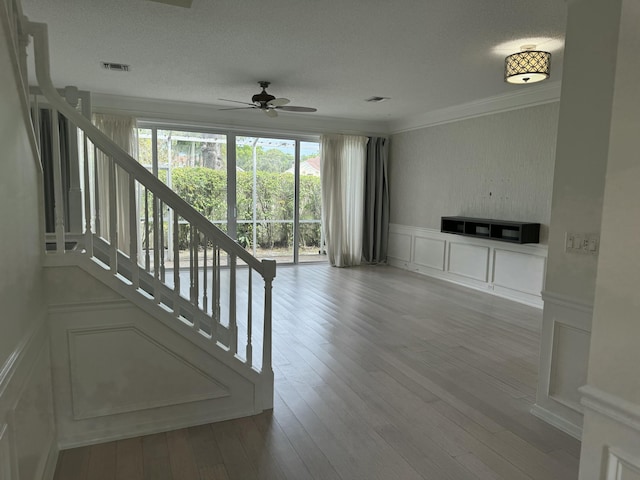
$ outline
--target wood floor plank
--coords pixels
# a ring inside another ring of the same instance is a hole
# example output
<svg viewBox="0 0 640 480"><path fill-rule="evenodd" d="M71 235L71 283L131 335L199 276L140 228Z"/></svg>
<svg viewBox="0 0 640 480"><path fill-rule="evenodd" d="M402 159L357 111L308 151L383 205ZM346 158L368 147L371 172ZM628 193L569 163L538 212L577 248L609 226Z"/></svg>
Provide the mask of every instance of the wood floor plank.
<svg viewBox="0 0 640 480"><path fill-rule="evenodd" d="M305 468L314 479L336 480L341 478L334 467L323 452L305 429L297 418L283 401L279 393L276 396L274 410L274 418L275 422L274 429L277 433L280 430L295 451L296 457L302 461ZM299 471L305 472L298 467Z"/></svg>
<svg viewBox="0 0 640 480"><path fill-rule="evenodd" d="M235 420L232 424L249 459L257 472L257 477L261 479L287 479L281 467L271 443L267 442L265 438L252 417L247 417Z"/></svg>
<svg viewBox="0 0 640 480"><path fill-rule="evenodd" d="M249 458L243 447L232 421L227 421L211 425L230 480L234 480L253 479L258 478L258 473Z"/></svg>
<svg viewBox="0 0 640 480"><path fill-rule="evenodd" d="M144 467L142 441L140 436L134 438L117 441L116 474L116 480L144 480Z"/></svg>
<svg viewBox="0 0 640 480"><path fill-rule="evenodd" d="M173 480L169 456L169 450L165 433L159 433L142 437L144 476L144 480Z"/></svg>
<svg viewBox="0 0 640 480"><path fill-rule="evenodd" d="M190 445L188 431L184 429L168 432L166 435L172 476L174 480L189 480L197 478L199 474L194 455Z"/></svg>
<svg viewBox="0 0 640 480"><path fill-rule="evenodd" d="M88 471L88 477L92 480L115 480L117 464L116 462L117 454L116 442L110 442L108 443L98 444L90 447Z"/></svg>
<svg viewBox="0 0 640 480"><path fill-rule="evenodd" d="M60 460L59 460L55 477L60 480L88 480L88 473L90 453L90 447L80 447L73 449L67 450L60 453Z"/></svg>
<svg viewBox="0 0 640 480"><path fill-rule="evenodd" d="M199 480L230 480L224 464L218 464L210 466L208 465L199 468Z"/></svg>
<svg viewBox="0 0 640 480"><path fill-rule="evenodd" d="M321 264L279 268L274 285L273 365L276 381L273 413L116 442L115 469L117 479L277 480L395 480L571 480L577 478L581 443L528 413L536 396L541 310L383 265L338 270ZM56 471L56 480L84 480L110 477L113 444L96 448L92 461L91 447L62 451ZM89 465L105 464L98 477L89 476ZM260 350L261 331L255 328L254 354ZM246 328L241 322L238 328L242 339ZM239 318L244 318L243 305L239 305Z"/></svg>
<svg viewBox="0 0 640 480"><path fill-rule="evenodd" d="M201 468L208 467L215 467L220 464L224 463L216 438L210 425L202 425L198 426L187 428L190 447L194 456L194 460L197 467Z"/></svg>

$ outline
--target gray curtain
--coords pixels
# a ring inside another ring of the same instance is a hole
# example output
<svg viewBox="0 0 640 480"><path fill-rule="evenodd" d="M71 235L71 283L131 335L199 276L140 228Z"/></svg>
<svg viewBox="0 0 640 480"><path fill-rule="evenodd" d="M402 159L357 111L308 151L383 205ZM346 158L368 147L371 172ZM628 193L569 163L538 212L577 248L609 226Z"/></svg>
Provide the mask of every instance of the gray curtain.
<svg viewBox="0 0 640 480"><path fill-rule="evenodd" d="M387 171L388 167L388 148L389 140L381 137L373 137L368 140L365 173L365 194L363 234L363 260L368 263L385 263L387 258L389 217L389 197Z"/></svg>
<svg viewBox="0 0 640 480"><path fill-rule="evenodd" d="M46 233L55 233L55 196L53 150L52 111L44 108L39 111L40 127L40 151L43 169L45 222ZM69 191L70 179L69 164L70 160L69 155L69 127L68 120L61 114L59 114L59 122L60 154L61 165L62 195L64 204L60 208L64 208L64 219L65 231L70 231L69 210Z"/></svg>

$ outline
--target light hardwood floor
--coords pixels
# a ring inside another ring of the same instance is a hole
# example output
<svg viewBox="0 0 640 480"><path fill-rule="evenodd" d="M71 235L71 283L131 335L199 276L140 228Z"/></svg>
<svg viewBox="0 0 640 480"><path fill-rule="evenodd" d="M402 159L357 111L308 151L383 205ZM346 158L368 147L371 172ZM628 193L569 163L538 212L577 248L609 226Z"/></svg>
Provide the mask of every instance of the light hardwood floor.
<svg viewBox="0 0 640 480"><path fill-rule="evenodd" d="M274 412L242 419L64 451L59 458L55 480L165 480L338 479L521 480L568 480L577 478L580 443L529 414L534 400L537 376L541 311L499 298L389 267L332 268L326 265L279 267L274 285L274 368L277 381Z"/></svg>

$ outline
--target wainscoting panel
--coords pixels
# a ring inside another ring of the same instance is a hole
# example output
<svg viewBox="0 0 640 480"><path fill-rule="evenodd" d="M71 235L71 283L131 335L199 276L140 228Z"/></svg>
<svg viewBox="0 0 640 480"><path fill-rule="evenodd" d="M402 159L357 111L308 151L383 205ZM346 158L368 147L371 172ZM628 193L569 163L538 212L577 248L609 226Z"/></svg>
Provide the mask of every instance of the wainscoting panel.
<svg viewBox="0 0 640 480"><path fill-rule="evenodd" d="M541 292L543 287L546 267L547 246L528 244L522 245L442 233L438 230L390 224L388 261L390 265L445 280L540 308L542 308Z"/></svg>
<svg viewBox="0 0 640 480"><path fill-rule="evenodd" d="M583 412L580 403L581 396L578 389L586 383L590 337L589 332L569 326L558 321L554 325L552 360L549 388L549 396L553 399L578 412Z"/></svg>
<svg viewBox="0 0 640 480"><path fill-rule="evenodd" d="M531 413L577 438L581 438L583 421L583 408L580 402L581 395L578 389L587 382L587 370L589 353L591 325L593 313L592 306L565 296L546 291L543 293L544 305L538 387L535 404Z"/></svg>
<svg viewBox="0 0 640 480"><path fill-rule="evenodd" d="M584 427L587 434L583 440L581 455L580 480L640 480L640 405L590 385L584 385L580 390L585 413L584 420Z"/></svg>
<svg viewBox="0 0 640 480"><path fill-rule="evenodd" d="M19 478L32 479L41 478L47 459L41 452L48 452L52 445L56 443L53 417L52 389L49 362L49 346L44 345L30 374L29 380L15 405L13 413L15 442L17 450L20 454L18 465ZM33 461L40 457L39 463Z"/></svg>
<svg viewBox="0 0 640 480"><path fill-rule="evenodd" d="M50 306L50 320L55 402L60 448L69 448L218 421L257 413L255 381L245 378L205 349L189 341L126 300L102 300L80 304Z"/></svg>
<svg viewBox="0 0 640 480"><path fill-rule="evenodd" d="M414 263L421 266L432 268L442 271L445 269L445 264L446 242L442 240L419 236L415 236L414 241Z"/></svg>
<svg viewBox="0 0 640 480"><path fill-rule="evenodd" d="M532 255L499 248L495 248L493 260L494 264L493 273L493 283L495 287L500 287L505 288L519 292L539 296L543 288L543 281L545 273L546 258L543 256Z"/></svg>
<svg viewBox="0 0 640 480"><path fill-rule="evenodd" d="M229 389L184 358L155 341L136 327L129 325L104 328L69 330L69 353L74 417L76 420L198 401L230 396ZM171 379L171 389L167 389L167 379Z"/></svg>
<svg viewBox="0 0 640 480"><path fill-rule="evenodd" d="M607 471L606 480L640 480L640 459L636 456L634 456L620 452L615 449L609 449L609 452L607 460Z"/></svg>
<svg viewBox="0 0 640 480"><path fill-rule="evenodd" d="M54 421L49 347L46 323L44 317L31 331L27 332L5 365L0 365L0 479L5 480L31 479L38 480L49 480L53 477L58 453Z"/></svg>
<svg viewBox="0 0 640 480"><path fill-rule="evenodd" d="M484 282L488 282L488 262L490 251L489 247L453 242L449 242L448 271L454 274L459 275Z"/></svg>
<svg viewBox="0 0 640 480"><path fill-rule="evenodd" d="M13 480L11 466L12 462L11 457L11 448L8 429L8 424L0 424L0 479Z"/></svg>
<svg viewBox="0 0 640 480"><path fill-rule="evenodd" d="M400 232L394 232L390 231L389 236L389 240L388 255L400 261L409 262L411 261L411 253L412 237L410 233Z"/></svg>

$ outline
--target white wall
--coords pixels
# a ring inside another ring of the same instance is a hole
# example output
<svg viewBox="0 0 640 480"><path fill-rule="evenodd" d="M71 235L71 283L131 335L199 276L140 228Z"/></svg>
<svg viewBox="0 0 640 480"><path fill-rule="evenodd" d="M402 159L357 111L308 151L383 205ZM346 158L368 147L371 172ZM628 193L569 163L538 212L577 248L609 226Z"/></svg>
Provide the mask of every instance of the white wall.
<svg viewBox="0 0 640 480"><path fill-rule="evenodd" d="M541 293L543 289L546 264L546 244L551 207L551 197L558 111L558 101L394 134L391 139L390 168L390 210L389 264L509 298L526 304L542 307ZM468 238L440 233L440 218L453 215L533 222L541 224L540 244L519 246L502 242Z"/></svg>
<svg viewBox="0 0 640 480"><path fill-rule="evenodd" d="M620 1L576 0L569 3L569 7L558 131L549 242L547 275L545 284L543 321L538 388L534 413L579 437L582 424L582 409L578 388L586 382L598 254L573 253L565 248L567 233L599 235L600 231L610 126Z"/></svg>
<svg viewBox="0 0 640 480"><path fill-rule="evenodd" d="M0 277L0 424L0 479L33 480L51 477L57 454L53 413L47 327L41 263L42 244L39 194L41 181L27 129L28 122L21 101L15 58L10 47L12 37L6 13L2 11L0 25L0 218L2 224L0 238L0 263L3 273ZM1 2L0 10L6 7Z"/></svg>
<svg viewBox="0 0 640 480"><path fill-rule="evenodd" d="M541 243L546 243L551 207L551 197L558 112L558 102L525 108L394 134L391 138L390 167L390 221L398 225L439 229L441 216L458 215L542 223Z"/></svg>
<svg viewBox="0 0 640 480"><path fill-rule="evenodd" d="M638 372L640 353L638 342L640 338L640 297L638 293L640 281L640 163L637 158L640 145L640 92L638 87L640 36L640 4L635 0L618 0L612 3L620 8L618 44L606 44L609 54L616 60L609 142L602 220L601 248L595 285L595 299L588 373L588 386L582 389L585 411L583 445L581 457L580 480L634 480L640 479L640 376ZM583 0L585 13L597 18L601 12L593 6L598 2Z"/></svg>

